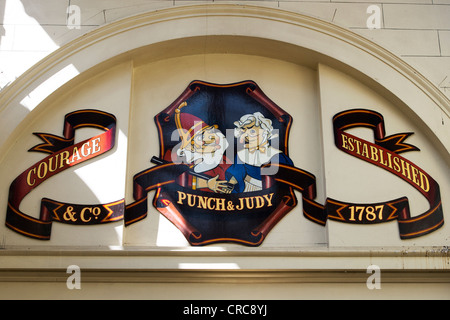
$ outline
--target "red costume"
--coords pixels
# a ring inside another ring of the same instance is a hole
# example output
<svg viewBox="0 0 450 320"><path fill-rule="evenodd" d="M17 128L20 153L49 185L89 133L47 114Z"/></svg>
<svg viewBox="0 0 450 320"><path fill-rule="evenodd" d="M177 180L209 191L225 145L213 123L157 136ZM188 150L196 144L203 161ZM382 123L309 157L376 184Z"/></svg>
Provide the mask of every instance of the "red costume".
<svg viewBox="0 0 450 320"><path fill-rule="evenodd" d="M223 154L222 161L216 167L208 171L200 173L207 176L210 178L213 178L219 175L218 180L225 180L225 173L228 168L231 164L230 160ZM184 187L188 187L195 190L209 191L213 192L208 188L203 188L201 189L197 188L198 183L197 182L199 178L187 172L179 176L177 182L180 185ZM177 156L172 160L172 153L170 149L164 156L164 160L171 162L177 162L178 158Z"/></svg>

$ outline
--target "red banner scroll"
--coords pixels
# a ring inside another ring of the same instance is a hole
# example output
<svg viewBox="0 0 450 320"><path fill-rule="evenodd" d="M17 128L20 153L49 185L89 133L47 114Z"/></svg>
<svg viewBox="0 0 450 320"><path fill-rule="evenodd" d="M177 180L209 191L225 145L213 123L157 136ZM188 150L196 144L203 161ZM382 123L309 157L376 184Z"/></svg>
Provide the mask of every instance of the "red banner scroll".
<svg viewBox="0 0 450 320"><path fill-rule="evenodd" d="M411 217L407 197L379 203L368 203L360 204L344 202L328 198L325 205L321 205L314 200L316 196L316 180L313 174L295 167L280 165L276 175L272 177L275 181L289 185L302 193L304 216L310 220L324 226L328 219L349 223L360 224L371 224L397 220L401 239L408 239L418 237L432 232L440 228L444 222L440 192L438 183L425 171L399 154L406 151L419 150L414 146L403 142L412 133L402 133L389 136L385 136L384 121L382 115L374 111L362 109L354 109L345 111L335 115L333 119L335 142L336 147L346 153L384 169L399 177L419 191L429 201L430 209L416 217ZM356 127L363 127L373 129L375 144L350 134L344 131Z"/></svg>
<svg viewBox="0 0 450 320"><path fill-rule="evenodd" d="M398 212L398 220L401 239L407 239L417 237L435 231L443 225L444 221L439 185L429 174L419 167L399 154L408 151L419 149L403 141L412 133L402 133L385 137L384 119L382 115L371 110L356 109L342 112L333 117L335 145L344 152L390 172L405 181L421 193L427 200L431 208L417 217L411 217L407 203L407 199L403 199L404 204ZM345 132L345 130L355 127L365 127L374 130L375 144ZM396 201L397 205L403 201Z"/></svg>
<svg viewBox="0 0 450 320"><path fill-rule="evenodd" d="M71 224L95 224L116 221L122 219L124 211L124 201L122 200L107 204L79 205L64 203L48 199L42 199L40 215L38 219L19 210L23 199L33 190L49 178L67 169L105 153L113 148L115 143L116 119L113 115L102 111L89 109L76 111L65 116L63 137L44 133L34 133L45 142L30 149L30 151L44 152L50 155L33 165L17 177L10 185L6 221L6 226L15 231L29 237L44 240L50 240L52 221L56 221ZM75 129L89 127L101 129L103 133L78 143L74 145Z"/></svg>

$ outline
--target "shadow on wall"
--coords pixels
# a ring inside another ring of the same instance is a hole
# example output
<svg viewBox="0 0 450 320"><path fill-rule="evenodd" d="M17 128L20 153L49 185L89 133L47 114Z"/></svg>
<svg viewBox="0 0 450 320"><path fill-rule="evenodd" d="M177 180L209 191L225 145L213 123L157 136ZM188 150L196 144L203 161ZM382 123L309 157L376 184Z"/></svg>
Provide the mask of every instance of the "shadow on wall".
<svg viewBox="0 0 450 320"><path fill-rule="evenodd" d="M6 34L5 29L3 25L5 12L5 8L6 0L4 1L0 1L0 49L1 47L3 38L5 35ZM0 79L3 78L3 70L0 70ZM0 91L1 89L4 81L0 80Z"/></svg>
<svg viewBox="0 0 450 320"><path fill-rule="evenodd" d="M5 29L3 25L4 18L5 12L5 7L6 1L0 1L0 47L1 45L2 37L5 36Z"/></svg>
<svg viewBox="0 0 450 320"><path fill-rule="evenodd" d="M156 9L166 8L173 6L173 1L159 1L137 0L125 1L119 0L97 1L73 0L46 0L44 7L41 2L30 0L21 0L24 10L28 16L36 20L56 45L60 46L78 37L91 30L110 22L129 16Z"/></svg>
<svg viewBox="0 0 450 320"><path fill-rule="evenodd" d="M106 1L64 0L46 0L45 4L31 0L0 0L0 90L9 85L36 63L62 46L107 23L132 15L161 8L170 7L174 4L170 1L157 1L135 0L126 3L116 0Z"/></svg>
<svg viewBox="0 0 450 320"><path fill-rule="evenodd" d="M39 26L58 47L80 36L84 33L91 29L99 26L104 23L104 19L96 19L92 16L89 18L82 15L80 7L76 6L71 6L71 3L78 1L69 0L63 1L53 0L47 1L45 6L38 2L30 0L21 0L23 11L28 17L36 21ZM91 22L86 22L81 19L84 17L91 20ZM70 8L78 8L78 10L74 10Z"/></svg>

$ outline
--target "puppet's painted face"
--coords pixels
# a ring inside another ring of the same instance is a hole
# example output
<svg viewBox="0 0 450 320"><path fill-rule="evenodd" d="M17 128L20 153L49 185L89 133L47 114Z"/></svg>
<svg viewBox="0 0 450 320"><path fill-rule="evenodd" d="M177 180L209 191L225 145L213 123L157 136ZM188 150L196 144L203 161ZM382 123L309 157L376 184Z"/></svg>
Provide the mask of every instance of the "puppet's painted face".
<svg viewBox="0 0 450 320"><path fill-rule="evenodd" d="M241 130L240 141L241 143L245 143L245 146L249 149L253 149L259 146L264 142L265 138L265 130L259 126L255 126L255 122L253 122L243 127L239 130Z"/></svg>

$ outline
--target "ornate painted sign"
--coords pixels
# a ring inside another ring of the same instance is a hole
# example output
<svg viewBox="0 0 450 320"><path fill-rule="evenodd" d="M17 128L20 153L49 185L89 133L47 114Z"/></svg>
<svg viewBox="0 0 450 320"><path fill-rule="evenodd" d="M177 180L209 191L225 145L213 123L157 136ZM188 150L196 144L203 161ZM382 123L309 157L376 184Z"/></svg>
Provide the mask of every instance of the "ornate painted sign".
<svg viewBox="0 0 450 320"><path fill-rule="evenodd" d="M126 223L128 225L145 217L147 212L147 194L149 190L157 189L153 204L158 210L181 230L191 245L202 245L219 242L233 242L253 246L259 245L273 226L294 207L297 201L292 188L286 184L274 183L270 173L279 168L269 166L273 164L293 166L292 160L288 156L288 138L292 117L280 108L267 97L254 82L250 81L227 85L220 85L194 81L173 103L155 117L160 139L160 156L153 159L157 166L141 172L134 177L134 195L136 202L127 206Z"/></svg>
<svg viewBox="0 0 450 320"><path fill-rule="evenodd" d="M418 237L437 230L444 222L439 186L428 173L399 154L419 149L404 142L412 133L404 133L386 136L383 116L375 111L362 109L346 110L333 117L335 144L339 150L390 172L415 188L426 198L430 206L429 210L418 216L411 217L407 197L376 203L350 203L328 198L324 206L316 201L316 180L313 174L295 166L289 155L289 131L293 120L291 116L269 99L253 80L223 85L194 80L177 99L153 118L158 130L160 152L151 159L155 165L133 176L133 202L126 206L123 199L112 203L91 205L69 204L44 198L42 201L40 219L35 218L20 211L19 206L25 196L53 175L106 152L114 146L116 118L111 114L96 110L81 110L66 115L63 137L41 133L36 134L45 142L30 149L51 154L25 171L14 180L10 188L6 224L9 228L27 236L38 239L49 239L52 221L74 224L95 224L117 221L124 218L126 227L145 218L148 211L148 192L155 190L152 205L181 231L191 245L204 245L222 242L229 242L252 246L260 245L273 227L299 203L294 190L301 192L304 217L323 226L328 219L355 224L370 224L397 220L401 239ZM102 134L74 145L74 131L81 127L94 127L103 130ZM374 144L345 131L356 127L371 128L374 133Z"/></svg>
<svg viewBox="0 0 450 320"><path fill-rule="evenodd" d="M377 112L361 109L344 111L333 118L335 144L342 151L389 171L409 183L423 194L429 202L431 209L417 217L410 217L407 197L381 203L357 204L344 202L328 198L324 206L316 202L316 180L313 174L294 166L288 154L289 129L292 123L292 117L270 100L253 81L248 81L226 85L219 85L194 80L177 100L155 117L160 139L160 155L152 161L158 165L138 173L134 178L134 195L136 202L126 207L126 226L144 218L147 213L147 193L151 190L157 190L152 204L181 230L191 245L203 245L218 242L234 242L252 246L259 245L278 221L298 204L294 190L301 192L304 216L313 222L325 225L327 219L356 224L378 223L398 220L401 239L414 238L431 232L442 226L444 221L438 183L423 170L398 154L419 149L403 142L411 133L385 136L383 117ZM355 127L367 127L374 130L375 144L344 132Z"/></svg>

